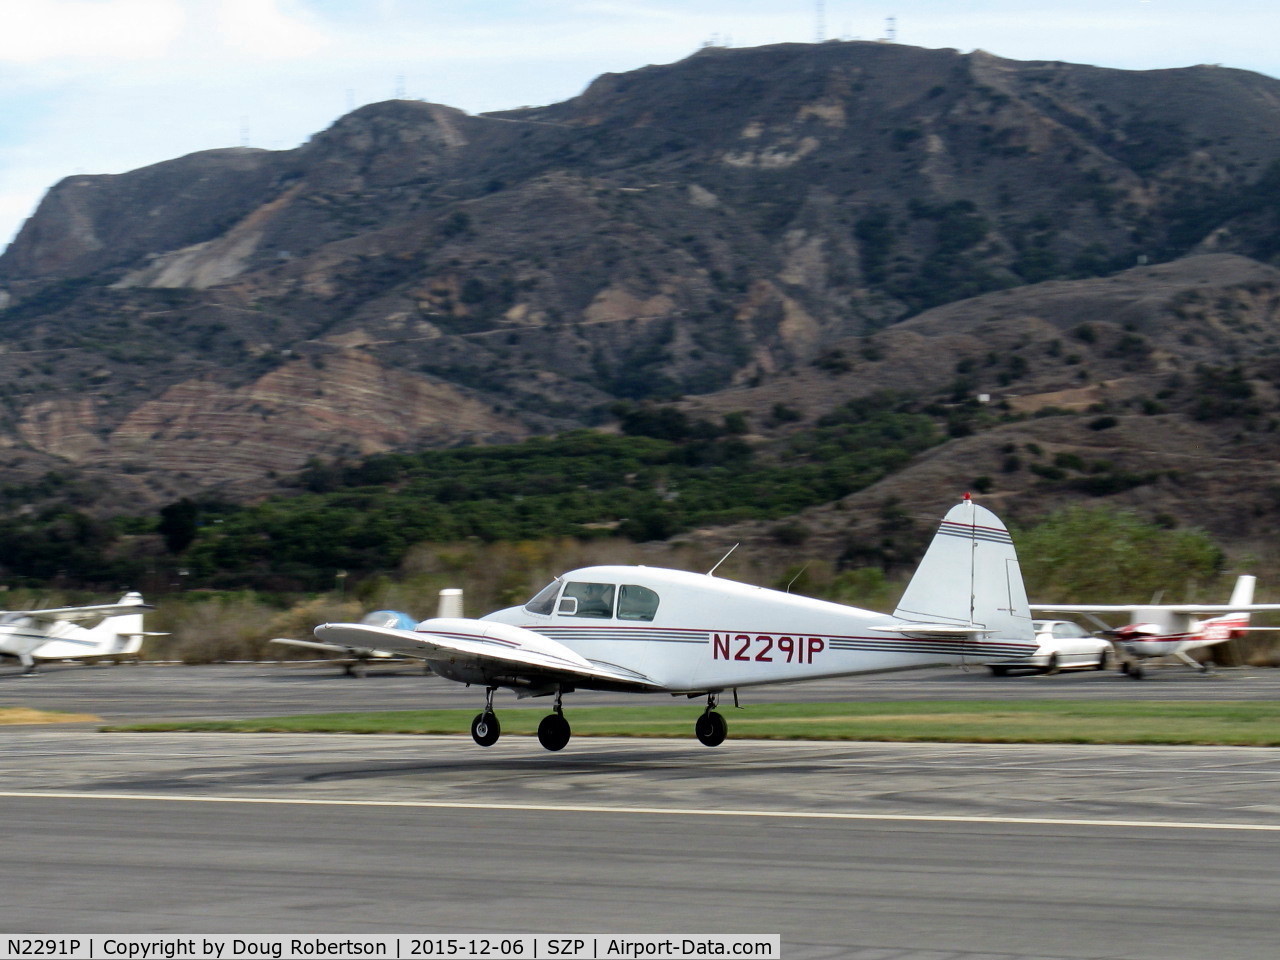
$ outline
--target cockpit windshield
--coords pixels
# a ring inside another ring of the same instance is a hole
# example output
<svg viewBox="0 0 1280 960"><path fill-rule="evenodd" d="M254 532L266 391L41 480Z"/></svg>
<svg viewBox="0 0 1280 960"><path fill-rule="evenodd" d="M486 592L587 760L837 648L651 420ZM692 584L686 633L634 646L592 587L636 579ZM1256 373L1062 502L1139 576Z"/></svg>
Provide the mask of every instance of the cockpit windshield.
<svg viewBox="0 0 1280 960"><path fill-rule="evenodd" d="M561 586L561 581L557 578L541 590L525 604L524 610L534 614L547 616L553 612L555 601Z"/></svg>

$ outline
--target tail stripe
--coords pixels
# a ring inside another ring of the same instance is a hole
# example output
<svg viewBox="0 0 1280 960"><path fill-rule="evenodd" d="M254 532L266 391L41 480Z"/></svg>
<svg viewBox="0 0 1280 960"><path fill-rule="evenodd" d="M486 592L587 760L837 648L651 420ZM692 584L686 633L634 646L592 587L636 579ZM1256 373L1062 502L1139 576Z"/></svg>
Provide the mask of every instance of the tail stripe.
<svg viewBox="0 0 1280 960"><path fill-rule="evenodd" d="M1013 543L1008 531L944 521L937 532L941 535L961 537L965 539L976 539L996 543Z"/></svg>

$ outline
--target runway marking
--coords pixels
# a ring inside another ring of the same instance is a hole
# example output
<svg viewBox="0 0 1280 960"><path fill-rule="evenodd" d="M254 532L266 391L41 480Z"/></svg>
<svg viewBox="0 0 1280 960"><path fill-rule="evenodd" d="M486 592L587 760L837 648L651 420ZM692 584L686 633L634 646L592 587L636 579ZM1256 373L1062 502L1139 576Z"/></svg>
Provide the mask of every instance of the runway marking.
<svg viewBox="0 0 1280 960"><path fill-rule="evenodd" d="M930 815L809 811L707 809L672 807L651 807L410 800L378 800L182 795L124 794L65 791L0 791L0 798L51 799L280 805L478 810L672 816L737 817L780 819L806 819L840 821L1050 826L1055 827L1136 828L1187 830L1280 832L1280 824L1177 821L1155 821L961 815Z"/></svg>

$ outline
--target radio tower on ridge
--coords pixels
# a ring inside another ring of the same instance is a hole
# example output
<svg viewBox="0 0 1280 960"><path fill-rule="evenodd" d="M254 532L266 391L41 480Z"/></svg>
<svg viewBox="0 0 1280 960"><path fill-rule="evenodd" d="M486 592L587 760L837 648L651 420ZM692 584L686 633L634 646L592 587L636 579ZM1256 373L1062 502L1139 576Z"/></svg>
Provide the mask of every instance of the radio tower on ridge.
<svg viewBox="0 0 1280 960"><path fill-rule="evenodd" d="M825 5L824 0L815 0L815 43L823 43L825 40Z"/></svg>

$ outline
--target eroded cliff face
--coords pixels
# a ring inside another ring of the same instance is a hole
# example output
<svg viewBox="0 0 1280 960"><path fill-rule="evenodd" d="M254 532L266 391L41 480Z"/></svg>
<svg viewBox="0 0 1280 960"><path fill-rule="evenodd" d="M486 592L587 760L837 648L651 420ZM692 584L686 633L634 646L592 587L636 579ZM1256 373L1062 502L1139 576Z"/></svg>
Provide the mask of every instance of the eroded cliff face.
<svg viewBox="0 0 1280 960"><path fill-rule="evenodd" d="M156 467L199 477L203 482L259 478L266 463L277 472L297 471L311 457L356 457L398 449L449 445L469 440L522 439L528 432L516 421L496 415L487 404L465 395L452 385L429 381L405 372L386 368L373 359L353 353L335 353L316 360L292 360L248 386L229 391L209 381L186 382L135 409L111 435L114 457L148 457Z"/></svg>
<svg viewBox="0 0 1280 960"><path fill-rule="evenodd" d="M832 350L921 314L994 291L1109 275L1134 263L1208 252L1272 261L1280 248L1274 193L1280 172L1280 81L1214 68L1134 73L883 44L836 43L704 51L679 63L604 77L565 103L474 117L441 105L398 101L360 108L294 151L213 150L113 177L76 176L57 184L0 261L0 381L9 385L0 436L12 469L29 473L65 464L119 473L157 498L181 484L251 483L319 457L503 439L606 420L611 403L711 395L731 387L755 398L761 386L833 363Z"/></svg>
<svg viewBox="0 0 1280 960"><path fill-rule="evenodd" d="M79 466L142 465L210 488L227 482L259 480L266 472L285 473L300 470L312 457L356 457L411 447L450 445L471 440L520 440L528 431L517 420L495 414L489 405L451 386L385 367L373 359L351 351L335 351L320 358L292 359L251 383L234 389L209 377L182 382L134 408L120 423L110 426L99 406L90 398L67 398L30 405L17 426L22 439L33 448Z"/></svg>

